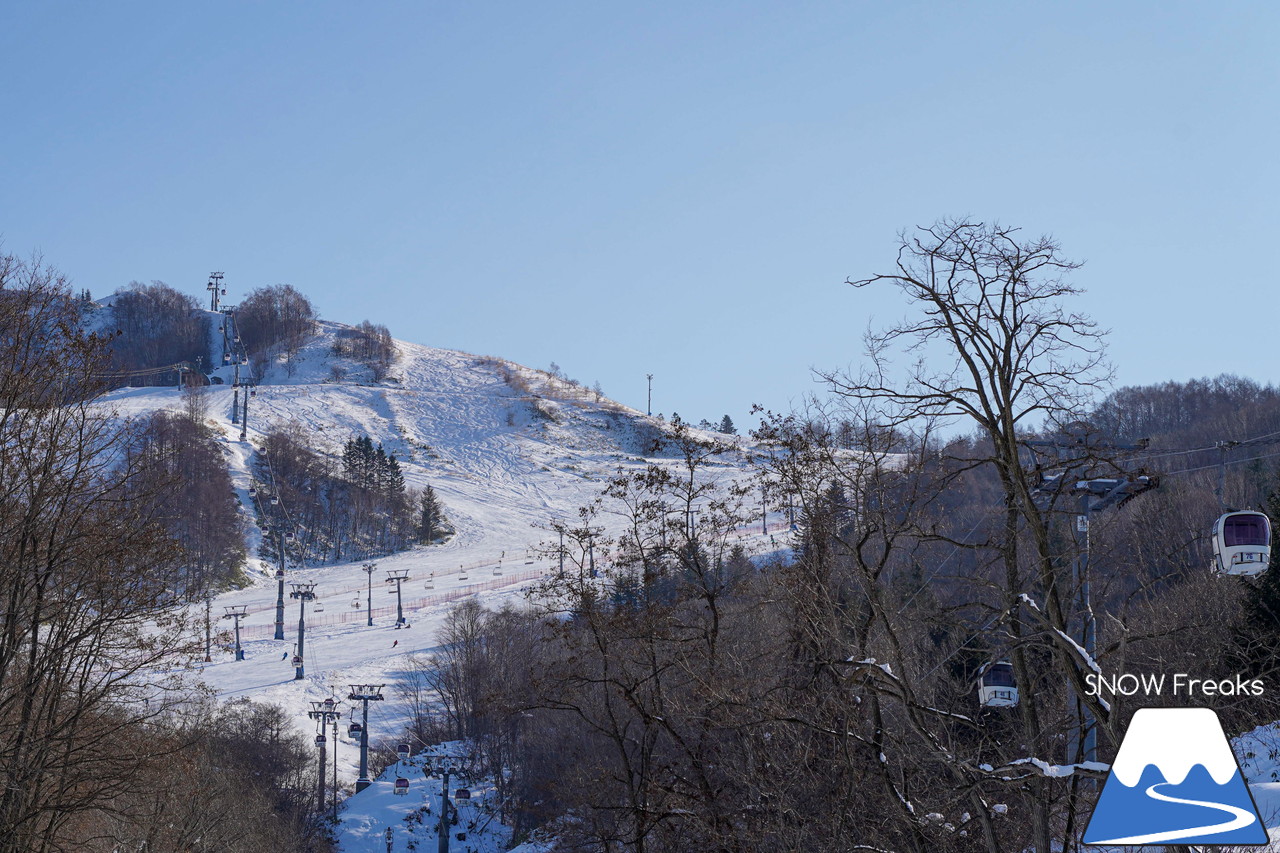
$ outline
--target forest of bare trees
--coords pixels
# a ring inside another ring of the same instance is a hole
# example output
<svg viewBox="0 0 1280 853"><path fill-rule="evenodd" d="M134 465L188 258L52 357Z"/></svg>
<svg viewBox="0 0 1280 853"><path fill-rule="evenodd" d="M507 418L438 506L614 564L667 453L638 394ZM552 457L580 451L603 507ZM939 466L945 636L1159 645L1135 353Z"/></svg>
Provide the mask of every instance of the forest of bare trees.
<svg viewBox="0 0 1280 853"><path fill-rule="evenodd" d="M168 500L173 481L206 454L196 426L159 418L135 428L98 400L112 358L108 339L81 330L81 306L60 274L46 265L0 255L0 580L0 852L115 851L123 848L161 850L220 849L325 848L322 829L289 801L291 791L310 792L300 745L281 729L232 727L217 715L270 718L271 709L241 707L233 713L207 707L181 674L195 651L192 633L172 595L184 585L184 566L225 567L237 558L201 532L198 514L181 530ZM245 755L272 756L272 763L249 767Z"/></svg>
<svg viewBox="0 0 1280 853"><path fill-rule="evenodd" d="M1099 330L1074 310L1073 264L1052 241L973 222L946 222L904 236L896 269L855 284L899 289L910 311L904 323L869 334L865 372L827 375L833 398L800 414L768 417L757 432L757 473L776 503L799 508L789 550L752 563L732 547L732 531L746 521L742 491L712 482L707 465L723 450L677 426L670 445L679 461L616 477L573 524L555 523L548 554L558 557L563 532L568 569L531 593L532 610L459 606L441 634L442 651L418 663L419 733L471 738L493 771L503 770L503 807L521 833L547 828L565 849L608 851L1076 851L1103 772L1133 709L1187 697L1095 697L1085 686L1088 672L1178 672L1219 679L1243 672L1273 681L1280 628L1279 565L1259 582L1216 576L1208 568L1207 532L1222 505L1280 508L1274 440L1280 428L1276 390L1232 377L1109 393ZM1280 716L1280 698L1202 696L1235 734ZM974 684L983 665L1011 660L1022 700L1013 708L984 708ZM1082 496L1094 481L1133 488L1091 515L1087 538L1078 534ZM1097 734L1097 764L1086 762L1089 730Z"/></svg>
<svg viewBox="0 0 1280 853"><path fill-rule="evenodd" d="M255 374L261 376L271 352L277 351L284 355L288 366L292 366L294 357L305 342L316 330L317 314L309 299L290 285L275 285L254 289L237 305L236 316L237 327L244 345L252 360Z"/></svg>
<svg viewBox="0 0 1280 853"><path fill-rule="evenodd" d="M192 371L212 367L209 349L210 321L199 309L195 299L159 281L149 284L133 283L115 294L110 304L110 331L115 333L111 348L110 369L113 375L110 380L113 386L177 385L177 371L147 372L185 361Z"/></svg>

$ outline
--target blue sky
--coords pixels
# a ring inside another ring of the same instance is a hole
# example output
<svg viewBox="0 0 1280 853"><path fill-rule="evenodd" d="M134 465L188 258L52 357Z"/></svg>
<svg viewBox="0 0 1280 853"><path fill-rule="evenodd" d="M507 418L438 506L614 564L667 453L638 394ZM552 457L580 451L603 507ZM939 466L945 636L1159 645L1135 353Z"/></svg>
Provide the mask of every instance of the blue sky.
<svg viewBox="0 0 1280 853"><path fill-rule="evenodd" d="M383 322L399 338L562 369L624 402L644 408L646 372L654 374L654 411L745 423L751 402L782 410L818 388L809 371L858 364L862 330L906 310L892 292L853 291L843 280L890 269L898 230L946 216L972 216L1054 235L1084 267L1073 280L1088 291L1077 304L1107 329L1122 385L1233 372L1272 382L1276 292L1264 252L1280 228L1276 202L1280 10L1268 3L812 3L53 3L13 5L0 25L0 237L7 252L37 252L98 296L135 280L161 280L203 298L207 273L224 270L231 300L260 285L290 283L310 295L326 319Z"/></svg>

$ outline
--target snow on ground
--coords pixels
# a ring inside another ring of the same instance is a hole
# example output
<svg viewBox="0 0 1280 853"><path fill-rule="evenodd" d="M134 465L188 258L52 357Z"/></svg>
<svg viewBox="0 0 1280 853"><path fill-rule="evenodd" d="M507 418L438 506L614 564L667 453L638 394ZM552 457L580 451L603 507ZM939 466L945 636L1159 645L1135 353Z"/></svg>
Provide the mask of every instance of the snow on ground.
<svg viewBox="0 0 1280 853"><path fill-rule="evenodd" d="M280 705L293 712L301 732L314 736L310 702L336 696L345 708L349 684L386 684L386 701L370 703L370 739L397 738L408 713L395 686L405 672L408 655L432 652L440 622L457 599L474 594L489 606L522 601L521 589L552 566L531 556L531 549L550 537L544 526L553 518L575 519L577 507L591 502L617 468L644 465L646 444L663 428L655 419L517 365L458 352L398 342L400 357L387 380L374 384L366 367L330 354L338 325L326 323L299 355L292 368L271 366L249 403L248 443L239 442L239 426L231 425L231 367L216 372L227 383L207 388L208 418L220 430L235 489L242 504L250 549L252 586L217 596L211 609L216 619L227 605L248 605L249 615L242 621L246 660L237 662L228 648L219 648L199 676L223 701L241 697ZM409 487L433 486L458 533L448 542L378 559L372 593L374 626L366 626L367 577L360 562L289 569L287 580L316 581L317 600L308 606L304 680L295 680L291 658L296 643L299 603L286 597L285 640L273 640L277 591L274 567L255 559L261 535L253 521L248 493L254 448L271 425L300 421L318 451L337 454L347 439L366 434L399 458ZM105 398L124 418L183 405L175 388L120 389ZM395 630L395 589L382 582L388 569L407 569L410 577L403 590L408 630ZM339 775L348 784L357 777L358 750L345 738L338 747ZM752 551L762 547L758 523L743 543ZM726 478L742 472L735 462L721 467ZM770 520L781 531L781 517Z"/></svg>
<svg viewBox="0 0 1280 853"><path fill-rule="evenodd" d="M390 827L393 853L412 850L433 851L437 848L443 777L421 755L389 765L370 787L348 799L337 834L340 847L346 853L386 853L386 830ZM452 773L449 786L451 815L456 809L457 821L449 824L450 849L456 853L496 853L507 850L512 834L510 828L500 823L491 780L470 778ZM549 847L535 842L527 842L513 849L521 853L544 853ZM410 785L405 795L394 794L397 777L406 780ZM457 797L463 787L470 796Z"/></svg>

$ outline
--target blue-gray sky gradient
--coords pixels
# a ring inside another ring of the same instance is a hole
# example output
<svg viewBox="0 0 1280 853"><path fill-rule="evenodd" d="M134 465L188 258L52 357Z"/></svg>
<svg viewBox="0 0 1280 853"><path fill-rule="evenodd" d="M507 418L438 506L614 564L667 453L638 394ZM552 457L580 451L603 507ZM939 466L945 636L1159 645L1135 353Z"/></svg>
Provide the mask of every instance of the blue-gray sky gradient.
<svg viewBox="0 0 1280 853"><path fill-rule="evenodd" d="M809 370L856 364L866 323L898 318L905 309L893 294L851 290L842 281L890 268L899 229L963 214L1053 234L1085 266L1074 279L1089 291L1078 305L1111 331L1111 353L1123 385L1234 372L1270 382L1276 290L1260 260L1278 229L1276 157L1280 8L1268 3L797 3L142 3L15 4L0 27L0 232L7 252L39 252L97 295L134 281L159 279L203 298L207 272L223 269L232 299L259 285L289 282L311 296L327 319L386 323L397 337L545 366L555 360L570 375L643 409L646 373L654 373L654 410L695 420L730 413L741 426L752 401L781 409L816 388Z"/></svg>

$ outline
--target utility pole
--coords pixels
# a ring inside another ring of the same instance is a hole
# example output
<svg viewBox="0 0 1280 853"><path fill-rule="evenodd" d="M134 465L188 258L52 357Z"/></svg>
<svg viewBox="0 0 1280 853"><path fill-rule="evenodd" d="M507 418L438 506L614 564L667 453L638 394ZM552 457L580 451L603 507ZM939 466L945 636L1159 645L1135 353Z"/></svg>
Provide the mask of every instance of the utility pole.
<svg viewBox="0 0 1280 853"><path fill-rule="evenodd" d="M239 424L240 372L240 368L241 360L238 352L238 348L233 347L231 358L233 362L233 404L231 416L231 424ZM233 316L228 313L227 317L229 323Z"/></svg>
<svg viewBox="0 0 1280 853"><path fill-rule="evenodd" d="M223 618L232 618L234 621L235 645L235 661L242 661L245 659L240 640L240 619L247 615L247 605L230 605L224 606L225 612Z"/></svg>
<svg viewBox="0 0 1280 853"><path fill-rule="evenodd" d="M340 711L336 707L335 700L331 697L321 701L312 701L313 710L308 712L308 716L318 721L318 732L315 741L319 749L319 762L317 804L317 812L322 815L326 812L325 789L325 779L327 770L325 753L326 747L326 729L329 722L333 720L335 731L335 762L336 760L336 717L340 715Z"/></svg>
<svg viewBox="0 0 1280 853"><path fill-rule="evenodd" d="M1095 478L1076 481L1069 491L1079 499L1079 511L1074 528L1075 536L1079 546L1073 568L1079 590L1082 619L1082 638L1085 652L1092 661L1096 652L1096 623L1091 605L1090 540L1091 514L1106 508L1117 506L1135 496L1156 486L1158 481L1152 477L1141 475L1116 478ZM1083 761L1096 761L1096 721L1091 713L1085 710L1082 719L1083 735Z"/></svg>
<svg viewBox="0 0 1280 853"><path fill-rule="evenodd" d="M283 533L277 530L278 540L278 567L276 573L278 584L278 596L276 606L276 614L274 639L281 640L285 639L284 629L285 601L284 603L285 554Z"/></svg>
<svg viewBox="0 0 1280 853"><path fill-rule="evenodd" d="M334 747L333 751L332 810L331 815L334 822L336 823L338 816L338 767L337 744L339 739L338 722L341 716L340 710L333 718L332 727Z"/></svg>
<svg viewBox="0 0 1280 853"><path fill-rule="evenodd" d="M1158 486L1158 478L1146 475L1128 475L1112 478L1071 478L1071 468L1093 463L1087 456L1065 463L1064 472L1050 477L1032 493L1038 506L1044 510L1052 510L1055 496L1064 492L1078 498L1078 510L1072 528L1077 544L1076 555L1072 564L1073 578L1077 591L1077 605L1080 615L1080 637L1085 655L1092 661L1096 653L1096 625L1091 603L1090 532L1092 515L1100 510L1118 506L1135 496ZM1096 721L1078 694L1073 699L1069 708L1080 727L1073 730L1068 755L1075 760L1096 761ZM1074 443L1051 440L1036 440L1025 442L1030 446L1051 448L1060 459L1064 450L1079 452L1079 448L1086 445L1086 437L1080 437ZM1134 445L1108 445L1092 448L1116 451L1144 450L1149 442L1143 439Z"/></svg>
<svg viewBox="0 0 1280 853"><path fill-rule="evenodd" d="M408 569L394 569L388 570L388 576L384 581L389 584L393 582L396 586L397 604L397 616L395 628L400 629L406 620L403 615L402 600L402 596L401 591L403 582L409 580Z"/></svg>
<svg viewBox="0 0 1280 853"><path fill-rule="evenodd" d="M360 743L360 758L359 775L356 785L356 793L360 792L371 785L368 770L368 750L369 738L368 705L370 701L383 701L382 689L384 685L362 684L354 684L350 686L349 700L363 702L362 728Z"/></svg>
<svg viewBox="0 0 1280 853"><path fill-rule="evenodd" d="M442 787L439 830L438 835L438 853L449 853L449 818L450 802L448 797L449 785L449 775L452 769L452 760L447 756L442 759L441 765L443 782Z"/></svg>
<svg viewBox="0 0 1280 853"><path fill-rule="evenodd" d="M295 680L304 680L304 651L305 629L305 602L315 599L315 582L306 582L296 581L290 583L292 590L289 597L300 599L300 613L298 627L298 633L297 652L295 656Z"/></svg>
<svg viewBox="0 0 1280 853"><path fill-rule="evenodd" d="M206 591L205 626L205 655L204 662L209 663L212 661L211 656L211 641L212 637L211 624L211 612L212 600L211 595Z"/></svg>
<svg viewBox="0 0 1280 853"><path fill-rule="evenodd" d="M372 601L371 592L371 585L372 573L377 569L377 562L372 562L363 564L362 569L368 575L367 606L367 626L372 627L373 625L371 602Z"/></svg>
<svg viewBox="0 0 1280 853"><path fill-rule="evenodd" d="M558 575L559 579L564 579L564 573L565 552L564 539L564 530L562 525L559 530L559 548L558 552L559 560L559 568Z"/></svg>
<svg viewBox="0 0 1280 853"><path fill-rule="evenodd" d="M241 428L239 440L243 442L247 440L247 429L248 415L249 399L251 392L252 383L243 383L244 387L243 400L243 414L241 420Z"/></svg>
<svg viewBox="0 0 1280 853"><path fill-rule="evenodd" d="M652 416L652 384L653 374L646 374L648 382L647 414L647 415Z"/></svg>
<svg viewBox="0 0 1280 853"><path fill-rule="evenodd" d="M221 286L221 282L224 277L224 272L210 272L209 281L206 288L210 291L211 299L211 306L210 310L214 312L218 312L219 298L220 294L225 296L225 291Z"/></svg>

